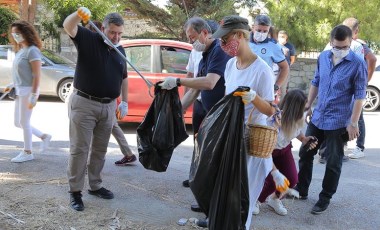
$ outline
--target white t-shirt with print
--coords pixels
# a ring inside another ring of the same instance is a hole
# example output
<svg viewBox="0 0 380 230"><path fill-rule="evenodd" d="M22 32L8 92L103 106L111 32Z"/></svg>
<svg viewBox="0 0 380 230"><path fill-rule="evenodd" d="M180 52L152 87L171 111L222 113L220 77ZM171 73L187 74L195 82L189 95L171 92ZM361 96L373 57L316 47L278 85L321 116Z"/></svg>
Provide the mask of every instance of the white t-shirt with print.
<svg viewBox="0 0 380 230"><path fill-rule="evenodd" d="M193 49L190 54L189 57L188 63L186 67L186 70L189 72L193 73L194 79L197 76L198 72L199 63L202 58L202 52L197 51Z"/></svg>
<svg viewBox="0 0 380 230"><path fill-rule="evenodd" d="M262 98L267 101L274 101L274 92L273 88L274 82L274 78L272 69L266 64L264 60L259 57L249 66L242 70L237 69L236 65L238 60L234 57L227 62L224 76L225 80L226 94L229 94L236 90L240 86L248 86L253 90ZM253 124L267 125L266 120L267 116L261 113L256 109L255 109L252 116ZM253 103L248 103L250 104L245 105L245 121L247 121L249 114L253 107Z"/></svg>

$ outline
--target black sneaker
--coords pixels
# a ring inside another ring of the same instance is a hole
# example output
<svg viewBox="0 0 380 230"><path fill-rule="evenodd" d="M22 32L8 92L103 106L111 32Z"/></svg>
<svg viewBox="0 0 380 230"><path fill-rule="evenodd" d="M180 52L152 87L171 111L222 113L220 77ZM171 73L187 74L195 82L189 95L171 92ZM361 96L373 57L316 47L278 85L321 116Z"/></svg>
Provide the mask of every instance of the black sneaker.
<svg viewBox="0 0 380 230"><path fill-rule="evenodd" d="M131 155L133 156L126 156L122 158L122 159L115 162L115 165L119 166L123 166L127 165L136 161L137 159L135 155Z"/></svg>
<svg viewBox="0 0 380 230"><path fill-rule="evenodd" d="M88 190L88 192L89 194L97 196L104 199L113 199L114 197L113 193L112 192L108 190L103 187L99 189L94 191Z"/></svg>
<svg viewBox="0 0 380 230"><path fill-rule="evenodd" d="M183 186L186 187L190 187L189 182L189 180L184 180L182 183Z"/></svg>
<svg viewBox="0 0 380 230"><path fill-rule="evenodd" d="M81 192L70 192L70 205L74 210L78 211L82 211L84 210L84 206L83 202L81 198L82 196Z"/></svg>
<svg viewBox="0 0 380 230"><path fill-rule="evenodd" d="M329 205L329 202L318 200L318 201L314 206L311 211L311 213L317 215L322 213L326 210Z"/></svg>

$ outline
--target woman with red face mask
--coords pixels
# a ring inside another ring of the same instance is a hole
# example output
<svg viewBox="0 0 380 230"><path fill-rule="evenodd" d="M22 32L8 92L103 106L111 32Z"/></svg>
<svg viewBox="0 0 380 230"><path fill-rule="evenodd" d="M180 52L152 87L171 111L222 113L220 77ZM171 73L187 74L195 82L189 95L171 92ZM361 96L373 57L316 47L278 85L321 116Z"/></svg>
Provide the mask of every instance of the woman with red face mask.
<svg viewBox="0 0 380 230"><path fill-rule="evenodd" d="M249 48L249 27L247 19L234 15L231 16L226 16L221 22L219 29L213 34L212 38L220 38L221 44L221 48L229 55L233 57L227 62L225 72L225 80L226 94L232 93L240 86L247 86L251 90L242 93L242 99L245 105L245 121L247 121L249 114L254 107L255 108L252 114L252 120L254 124L263 125L267 125L267 118L276 112L275 108L270 104L274 100L273 79L273 72L267 64ZM246 229L250 229L253 210L264 184L265 179L272 169L273 164L271 157L267 158L261 158L247 155L247 164L250 204L246 225ZM279 186L288 189L284 177L284 181L279 181Z"/></svg>

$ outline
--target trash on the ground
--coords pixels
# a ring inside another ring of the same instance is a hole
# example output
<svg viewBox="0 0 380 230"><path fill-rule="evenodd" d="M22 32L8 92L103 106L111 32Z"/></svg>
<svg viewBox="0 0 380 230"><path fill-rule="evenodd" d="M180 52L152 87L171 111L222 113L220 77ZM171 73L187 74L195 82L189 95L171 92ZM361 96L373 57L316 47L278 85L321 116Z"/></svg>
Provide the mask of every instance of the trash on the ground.
<svg viewBox="0 0 380 230"><path fill-rule="evenodd" d="M192 223L194 223L195 224L198 219L193 217L191 218L189 218L189 222Z"/></svg>
<svg viewBox="0 0 380 230"><path fill-rule="evenodd" d="M181 226L187 225L186 224L188 221L188 219L184 218L182 218L178 220L177 224Z"/></svg>

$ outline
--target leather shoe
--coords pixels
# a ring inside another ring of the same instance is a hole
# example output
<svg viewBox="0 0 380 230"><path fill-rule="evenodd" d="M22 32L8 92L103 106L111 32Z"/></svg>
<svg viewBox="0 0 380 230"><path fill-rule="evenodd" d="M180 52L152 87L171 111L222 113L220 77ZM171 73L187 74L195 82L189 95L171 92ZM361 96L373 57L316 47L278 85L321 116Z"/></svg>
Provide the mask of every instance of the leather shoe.
<svg viewBox="0 0 380 230"><path fill-rule="evenodd" d="M191 210L195 212L203 212L199 205L198 204L194 204L192 205L191 206Z"/></svg>
<svg viewBox="0 0 380 230"><path fill-rule="evenodd" d="M71 192L70 195L70 204L73 209L77 211L82 211L84 210L84 206L81 196L82 198L82 196L81 192Z"/></svg>
<svg viewBox="0 0 380 230"><path fill-rule="evenodd" d="M113 199L114 197L113 193L112 192L108 190L103 187L99 189L94 191L88 190L88 192L89 194L97 196L104 199Z"/></svg>
<svg viewBox="0 0 380 230"><path fill-rule="evenodd" d="M189 182L189 180L184 180L182 184L184 187L190 187Z"/></svg>
<svg viewBox="0 0 380 230"><path fill-rule="evenodd" d="M326 210L329 205L329 202L327 201L318 200L318 201L314 206L311 211L311 213L317 215L322 213Z"/></svg>

